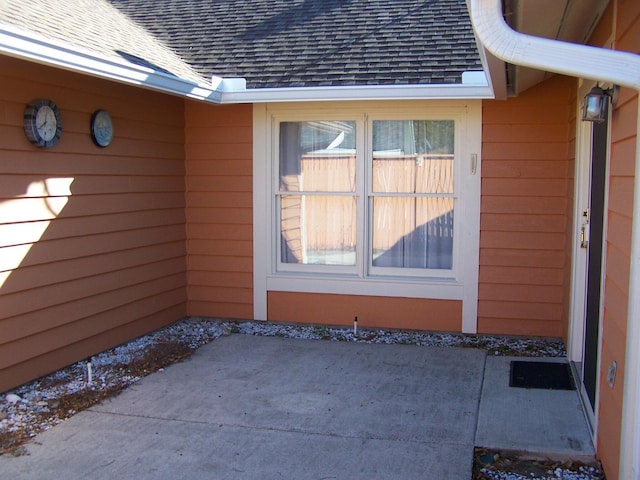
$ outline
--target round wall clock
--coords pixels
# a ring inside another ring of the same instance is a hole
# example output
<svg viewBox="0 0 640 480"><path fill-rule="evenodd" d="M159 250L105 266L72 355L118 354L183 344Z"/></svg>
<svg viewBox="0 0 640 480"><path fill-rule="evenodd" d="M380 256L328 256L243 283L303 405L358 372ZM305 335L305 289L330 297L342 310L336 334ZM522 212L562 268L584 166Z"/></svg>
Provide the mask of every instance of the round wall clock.
<svg viewBox="0 0 640 480"><path fill-rule="evenodd" d="M55 103L47 99L38 99L26 105L24 112L24 127L25 133L30 142L39 147L49 148L55 145L60 138L62 130L62 125L60 113Z"/></svg>
<svg viewBox="0 0 640 480"><path fill-rule="evenodd" d="M96 145L101 147L105 147L109 145L113 138L113 123L110 114L105 110L97 110L93 115L91 121L91 136Z"/></svg>

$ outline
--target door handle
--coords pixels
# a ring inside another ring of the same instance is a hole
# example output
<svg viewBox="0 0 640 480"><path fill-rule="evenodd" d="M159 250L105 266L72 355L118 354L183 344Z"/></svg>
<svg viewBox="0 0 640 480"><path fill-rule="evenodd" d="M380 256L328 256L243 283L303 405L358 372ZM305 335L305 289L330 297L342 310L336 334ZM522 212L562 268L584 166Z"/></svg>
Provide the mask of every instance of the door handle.
<svg viewBox="0 0 640 480"><path fill-rule="evenodd" d="M589 241L588 238L588 234L587 225L583 224L581 228L580 235L580 247L587 250Z"/></svg>

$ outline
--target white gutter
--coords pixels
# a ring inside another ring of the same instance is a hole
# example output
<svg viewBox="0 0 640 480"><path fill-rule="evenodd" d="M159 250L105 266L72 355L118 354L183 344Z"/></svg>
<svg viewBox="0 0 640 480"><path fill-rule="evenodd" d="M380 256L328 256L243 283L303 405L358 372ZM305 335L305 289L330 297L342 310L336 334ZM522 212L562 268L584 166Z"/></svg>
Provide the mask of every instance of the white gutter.
<svg viewBox="0 0 640 480"><path fill-rule="evenodd" d="M505 62L571 76L616 84L640 91L640 55L624 52L540 38L519 33L510 28L504 20L501 0L467 0L472 23L478 39L487 50ZM627 327L620 462L620 479L633 480L640 478L640 380L640 273L640 111L639 107L636 140L634 192Z"/></svg>
<svg viewBox="0 0 640 480"><path fill-rule="evenodd" d="M483 99L494 98L493 91L488 83L484 72L464 72L461 84L440 85L436 84L414 85L351 86L309 87L271 88L250 89L243 91L233 91L227 90L223 92L220 102L224 104L239 103L291 102L363 100L452 99Z"/></svg>

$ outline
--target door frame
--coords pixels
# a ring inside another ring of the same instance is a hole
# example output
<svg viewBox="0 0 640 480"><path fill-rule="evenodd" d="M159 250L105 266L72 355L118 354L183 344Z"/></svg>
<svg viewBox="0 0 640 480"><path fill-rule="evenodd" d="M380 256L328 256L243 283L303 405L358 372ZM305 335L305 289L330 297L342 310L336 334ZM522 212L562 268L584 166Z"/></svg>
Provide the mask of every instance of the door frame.
<svg viewBox="0 0 640 480"><path fill-rule="evenodd" d="M588 80L581 80L578 87L576 107L576 139L573 218L571 292L567 353L576 381L585 414L591 429L594 444L597 448L597 412L599 408L599 402L602 341L602 331L605 289L606 255L605 249L607 237L609 188L610 150L607 148L605 172L605 190L603 210L603 250L601 264L599 322L599 332L596 374L595 404L592 409L582 379L584 363L584 338L585 334L588 262L588 249L581 248L580 243L581 230L583 223L583 213L590 204L591 188L591 162L593 138L591 122L581 122L581 109L585 96L596 83ZM610 110L607 122L610 126ZM607 145L611 144L607 139Z"/></svg>

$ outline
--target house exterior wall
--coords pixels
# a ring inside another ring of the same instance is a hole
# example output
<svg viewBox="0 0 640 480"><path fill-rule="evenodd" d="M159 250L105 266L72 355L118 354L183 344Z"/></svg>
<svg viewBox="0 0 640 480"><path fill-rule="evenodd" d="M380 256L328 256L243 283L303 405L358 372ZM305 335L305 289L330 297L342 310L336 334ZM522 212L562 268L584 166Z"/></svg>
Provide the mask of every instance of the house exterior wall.
<svg viewBox="0 0 640 480"><path fill-rule="evenodd" d="M575 94L570 97L569 112L570 116L568 128L568 148L566 189L567 195L565 209L565 230L567 237L565 244L564 257L564 267L562 315L561 328L561 336L567 346L569 344L570 330L570 318L572 303L573 247L577 241L572 234L575 222L574 215L576 179L577 124L579 120L577 116L577 99ZM573 79L574 85L578 82Z"/></svg>
<svg viewBox="0 0 640 480"><path fill-rule="evenodd" d="M618 478L622 421L622 400L624 385L624 378L628 305L629 297L629 269L631 254L631 233L633 196L637 135L638 92L630 89L622 88L616 105L612 114L610 164L609 170L608 225L606 232L605 261L604 308L601 337L602 337L597 441L598 453L608 478ZM616 6L615 33L614 48L640 54L640 3L633 1L617 1ZM617 362L617 379L612 388L608 383L607 376L609 367L613 361Z"/></svg>
<svg viewBox="0 0 640 480"><path fill-rule="evenodd" d="M252 129L252 105L214 106L194 101L186 101L186 195L187 247L189 315L241 319L253 319L253 260Z"/></svg>
<svg viewBox="0 0 640 480"><path fill-rule="evenodd" d="M184 131L183 100L1 56L0 67L0 392L177 320L186 314L185 220L184 213ZM51 98L61 110L63 128L60 142L48 150L30 145L23 131L23 113L26 103L39 98ZM99 108L109 109L115 125L115 138L109 147L102 149L92 143L89 126L92 113Z"/></svg>
<svg viewBox="0 0 640 480"><path fill-rule="evenodd" d="M479 329L480 333L562 336L566 338L570 276L570 242L575 136L575 80L557 77L507 102L490 101L484 102L483 149L483 177ZM245 106L213 107L195 102L187 102L187 201L190 314L235 318L252 318L251 259L251 176L250 109ZM337 301L342 307L324 323L348 325L353 321L354 312L363 311L372 299L358 296L274 292L268 294L268 319L276 321L320 323L317 312L324 312ZM371 321L373 326L460 331L460 302L422 299L390 301L381 297ZM436 311L442 315L419 313Z"/></svg>
<svg viewBox="0 0 640 480"><path fill-rule="evenodd" d="M268 319L274 321L347 326L352 325L357 315L359 327L376 328L392 328L460 332L462 327L462 301L391 297L281 292L269 291L268 296Z"/></svg>
<svg viewBox="0 0 640 480"><path fill-rule="evenodd" d="M548 336L563 336L567 329L567 295L570 276L570 263L566 262L572 222L568 219L573 184L571 171L575 135L570 130L574 117L576 80L558 76L505 101L483 101L483 148L478 325L478 333Z"/></svg>

